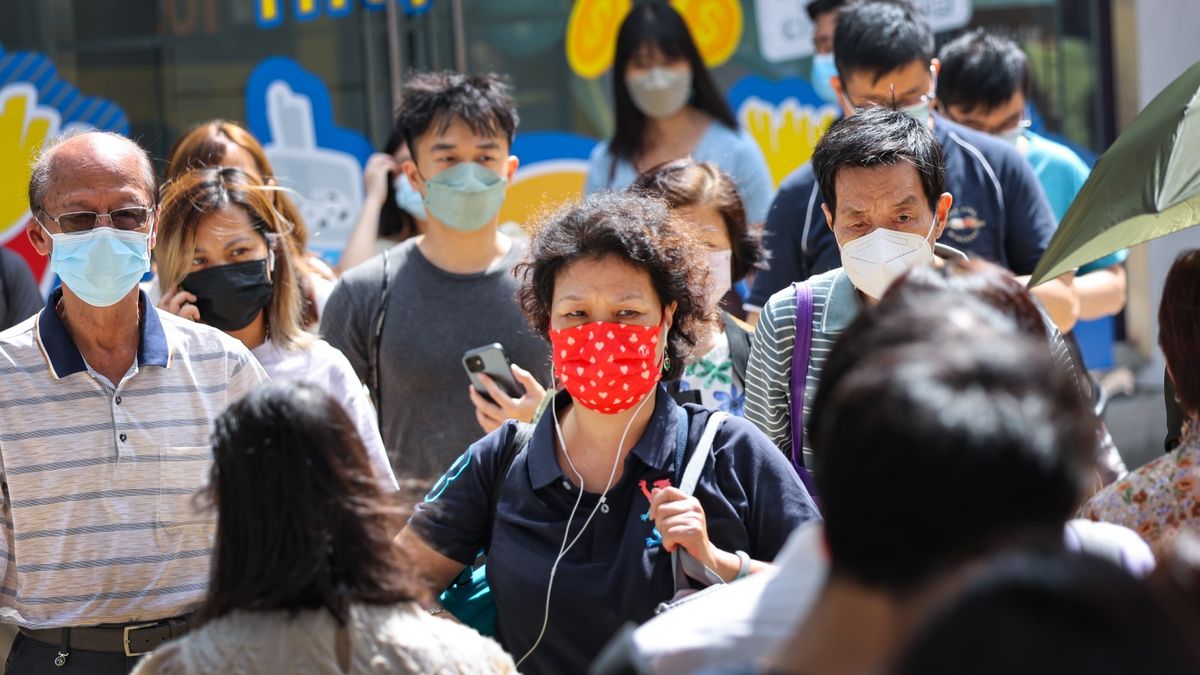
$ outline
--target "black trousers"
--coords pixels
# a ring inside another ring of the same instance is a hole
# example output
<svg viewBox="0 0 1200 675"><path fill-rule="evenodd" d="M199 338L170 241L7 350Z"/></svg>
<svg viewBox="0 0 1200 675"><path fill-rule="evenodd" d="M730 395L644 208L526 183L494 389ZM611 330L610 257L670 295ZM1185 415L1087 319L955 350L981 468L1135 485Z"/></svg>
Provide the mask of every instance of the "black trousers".
<svg viewBox="0 0 1200 675"><path fill-rule="evenodd" d="M6 662L5 675L72 675L77 674L100 675L127 675L139 661L141 657L127 657L122 653L71 650L62 666L56 665L55 661L59 654L59 646L48 644L28 638L24 634L18 633L14 641Z"/></svg>

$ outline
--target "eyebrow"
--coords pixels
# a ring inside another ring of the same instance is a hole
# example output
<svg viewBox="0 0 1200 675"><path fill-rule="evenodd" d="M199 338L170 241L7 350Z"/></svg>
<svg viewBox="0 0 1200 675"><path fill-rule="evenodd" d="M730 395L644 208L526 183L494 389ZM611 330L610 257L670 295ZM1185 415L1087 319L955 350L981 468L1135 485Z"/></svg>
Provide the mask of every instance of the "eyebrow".
<svg viewBox="0 0 1200 675"><path fill-rule="evenodd" d="M914 205L919 201L915 195L910 195L902 200L894 204L893 208L897 208Z"/></svg>
<svg viewBox="0 0 1200 675"><path fill-rule="evenodd" d="M248 236L244 235L239 235L222 246L223 249L227 249L235 245L243 243L252 239ZM203 246L195 245L193 247L194 252L206 252L206 250Z"/></svg>
<svg viewBox="0 0 1200 675"><path fill-rule="evenodd" d="M454 150L457 146L455 144L443 142L439 142L434 144L431 148L431 152Z"/></svg>

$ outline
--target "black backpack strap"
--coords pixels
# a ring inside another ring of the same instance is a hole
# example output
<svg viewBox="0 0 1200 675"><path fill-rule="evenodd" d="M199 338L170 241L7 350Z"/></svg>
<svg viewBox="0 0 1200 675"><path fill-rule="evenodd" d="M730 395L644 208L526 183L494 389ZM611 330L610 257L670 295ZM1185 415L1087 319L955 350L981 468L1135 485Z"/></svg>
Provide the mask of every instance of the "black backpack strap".
<svg viewBox="0 0 1200 675"><path fill-rule="evenodd" d="M520 422L514 422L514 431L509 437L501 451L491 493L484 550L490 548L492 528L497 512L498 504L504 481L515 458L530 442L534 429L534 425Z"/></svg>
<svg viewBox="0 0 1200 675"><path fill-rule="evenodd" d="M370 327L372 331L368 338L368 376L367 387L376 409L379 426L383 427L381 384L381 344L390 293L389 282L389 250L382 253L382 265L383 271L380 294L380 306Z"/></svg>
<svg viewBox="0 0 1200 675"><path fill-rule="evenodd" d="M724 318L726 336L729 344L730 356L733 371L741 387L745 388L747 366L752 343L752 335L737 318L726 312Z"/></svg>

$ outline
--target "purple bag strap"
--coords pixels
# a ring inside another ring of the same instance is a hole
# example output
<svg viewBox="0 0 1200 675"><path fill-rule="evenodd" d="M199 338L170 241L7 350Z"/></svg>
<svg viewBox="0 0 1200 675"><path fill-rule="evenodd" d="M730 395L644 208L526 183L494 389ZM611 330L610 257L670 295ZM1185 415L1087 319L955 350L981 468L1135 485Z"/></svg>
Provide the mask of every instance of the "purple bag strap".
<svg viewBox="0 0 1200 675"><path fill-rule="evenodd" d="M811 285L807 282L793 282L796 296L796 312L795 339L792 357L790 380L790 414L791 442L790 461L811 495L816 496L814 482L804 463L803 449L804 405L812 342L813 326L813 298Z"/></svg>

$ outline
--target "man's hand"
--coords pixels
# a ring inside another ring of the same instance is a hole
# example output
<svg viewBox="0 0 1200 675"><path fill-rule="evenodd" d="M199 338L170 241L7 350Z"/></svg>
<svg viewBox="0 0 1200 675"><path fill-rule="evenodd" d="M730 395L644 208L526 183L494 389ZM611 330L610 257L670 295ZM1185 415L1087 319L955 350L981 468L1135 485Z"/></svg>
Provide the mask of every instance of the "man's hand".
<svg viewBox="0 0 1200 675"><path fill-rule="evenodd" d="M545 395L546 391L530 373L513 364L511 368L516 381L524 387L525 393L519 398L510 397L498 387L492 379L481 373L480 378L493 401L489 401L476 390L474 386L469 386L469 395L476 409L476 419L485 432L489 433L499 427L506 419L512 419L527 423L531 422Z"/></svg>

